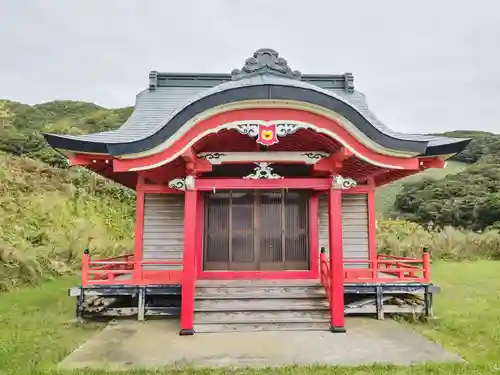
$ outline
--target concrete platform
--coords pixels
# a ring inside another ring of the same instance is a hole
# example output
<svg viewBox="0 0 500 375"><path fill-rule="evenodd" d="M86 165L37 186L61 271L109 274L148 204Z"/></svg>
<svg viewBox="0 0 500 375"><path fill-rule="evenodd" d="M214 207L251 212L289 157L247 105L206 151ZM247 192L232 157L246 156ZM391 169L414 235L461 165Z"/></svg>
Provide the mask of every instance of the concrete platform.
<svg viewBox="0 0 500 375"><path fill-rule="evenodd" d="M333 334L327 331L295 331L216 333L181 337L177 335L179 324L177 320L162 320L142 322L134 321L125 321L113 322L66 358L60 364L60 369L74 369L87 367L99 369L119 370L182 366L223 367L254 367L302 364L343 365L369 365L375 363L388 363L398 365L407 365L426 362L455 362L462 361L458 355L447 352L441 346L428 340L408 326L390 320L382 321L364 318L350 318L346 320L347 334Z"/></svg>

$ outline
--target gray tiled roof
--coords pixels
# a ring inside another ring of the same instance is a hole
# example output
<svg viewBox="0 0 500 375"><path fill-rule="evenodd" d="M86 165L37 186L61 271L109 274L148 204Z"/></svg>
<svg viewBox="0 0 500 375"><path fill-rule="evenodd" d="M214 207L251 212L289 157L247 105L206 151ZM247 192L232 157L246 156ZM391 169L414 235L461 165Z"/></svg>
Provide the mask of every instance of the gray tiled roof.
<svg viewBox="0 0 500 375"><path fill-rule="evenodd" d="M146 138L155 133L167 124L176 114L189 105L203 98L215 93L239 87L261 85L275 85L292 86L317 91L342 101L356 110L362 115L374 126L387 135L402 140L429 141L433 144L449 143L455 139L415 134L407 134L394 132L382 123L368 107L365 97L360 91L347 92L343 89L325 89L303 80L293 80L270 75L260 75L235 81L228 81L210 88L193 86L186 87L174 86L159 86L153 90L147 89L138 94L134 110L131 116L120 128L116 130L77 136L64 136L67 138L85 141L103 143L127 143Z"/></svg>

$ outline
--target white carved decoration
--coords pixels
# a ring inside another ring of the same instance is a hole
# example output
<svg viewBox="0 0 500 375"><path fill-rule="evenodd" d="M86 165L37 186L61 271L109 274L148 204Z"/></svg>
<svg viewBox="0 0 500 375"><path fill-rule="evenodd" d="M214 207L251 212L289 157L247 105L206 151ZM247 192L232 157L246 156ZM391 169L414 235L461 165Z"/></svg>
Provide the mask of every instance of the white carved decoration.
<svg viewBox="0 0 500 375"><path fill-rule="evenodd" d="M229 157L228 153L216 152L205 152L197 154L197 157L201 159L206 159L209 163L214 164L221 164L229 158Z"/></svg>
<svg viewBox="0 0 500 375"><path fill-rule="evenodd" d="M237 123L235 124L230 125L232 126L228 126L228 128L232 128L236 130L242 134L247 135L251 137L257 137L258 135L259 125L261 124L255 123Z"/></svg>
<svg viewBox="0 0 500 375"><path fill-rule="evenodd" d="M310 127L309 124L300 122L284 121L269 121L256 120L252 121L236 122L225 125L225 129L234 129L243 134L252 137L257 137L257 142L266 145L270 145L279 142L278 137L282 137L294 133L300 129L305 129ZM271 132L276 134L269 133L269 139L267 140L262 138L263 132Z"/></svg>
<svg viewBox="0 0 500 375"><path fill-rule="evenodd" d="M185 177L175 178L168 183L168 187L179 190L194 190L195 188L195 178L192 176L187 176Z"/></svg>
<svg viewBox="0 0 500 375"><path fill-rule="evenodd" d="M332 179L332 188L338 190L342 190L351 188L357 186L357 182L353 179L345 178L339 175L335 175Z"/></svg>
<svg viewBox="0 0 500 375"><path fill-rule="evenodd" d="M277 123L276 126L277 136L279 137L283 137L287 135L292 134L299 130L300 129L305 129L307 126L305 124L299 123Z"/></svg>
<svg viewBox="0 0 500 375"><path fill-rule="evenodd" d="M278 175L278 174L272 172L273 168L269 167L270 163L264 162L259 162L254 170L254 173L248 175L242 178L247 179L280 179L284 177Z"/></svg>
<svg viewBox="0 0 500 375"><path fill-rule="evenodd" d="M298 152L292 151L262 151L258 152L206 152L197 154L199 158L207 160L211 165L218 165L226 163L257 162L279 163L280 162L293 162L309 164L310 165L315 164L323 158L329 157L331 154L320 151L302 151Z"/></svg>
<svg viewBox="0 0 500 375"><path fill-rule="evenodd" d="M303 152L302 151L301 156L307 158L306 164L315 164L321 160L322 158L326 158L330 156L330 154L325 152L310 151L308 152Z"/></svg>

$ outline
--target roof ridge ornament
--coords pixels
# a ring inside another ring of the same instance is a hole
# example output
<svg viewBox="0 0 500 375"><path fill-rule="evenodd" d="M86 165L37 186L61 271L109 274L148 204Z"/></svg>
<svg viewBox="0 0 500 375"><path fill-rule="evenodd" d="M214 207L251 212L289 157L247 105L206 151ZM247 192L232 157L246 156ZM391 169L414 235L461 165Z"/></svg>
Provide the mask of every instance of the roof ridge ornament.
<svg viewBox="0 0 500 375"><path fill-rule="evenodd" d="M353 93L354 91L354 77L352 73L345 73L344 76L344 90L349 93Z"/></svg>
<svg viewBox="0 0 500 375"><path fill-rule="evenodd" d="M156 71L150 71L149 76L149 89L151 90L155 90L158 85L158 72Z"/></svg>
<svg viewBox="0 0 500 375"><path fill-rule="evenodd" d="M246 59L245 63L241 70L239 69L234 69L231 73L231 80L238 80L262 74L270 74L300 80L301 78L301 72L296 70L292 71L288 64L287 60L282 57L280 57L278 52L269 48L263 48L254 52L253 57Z"/></svg>

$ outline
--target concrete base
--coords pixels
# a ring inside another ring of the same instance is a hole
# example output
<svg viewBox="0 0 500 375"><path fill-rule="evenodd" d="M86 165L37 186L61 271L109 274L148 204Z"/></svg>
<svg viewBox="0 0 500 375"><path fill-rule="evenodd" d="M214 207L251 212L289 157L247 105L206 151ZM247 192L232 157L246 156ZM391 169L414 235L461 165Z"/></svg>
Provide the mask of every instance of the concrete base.
<svg viewBox="0 0 500 375"><path fill-rule="evenodd" d="M179 335L182 336L189 336L194 335L195 331L192 329L182 329L179 331Z"/></svg>
<svg viewBox="0 0 500 375"><path fill-rule="evenodd" d="M342 326L342 327L331 326L330 328L330 332L335 333L346 333L346 331L345 327Z"/></svg>
<svg viewBox="0 0 500 375"><path fill-rule="evenodd" d="M60 365L61 369L93 368L115 370L153 368L179 366L238 367L255 367L293 365L370 365L374 363L405 365L428 362L454 362L461 361L460 357L447 351L412 330L411 326L389 320L381 321L365 318L346 318L347 334L333 335L328 331L287 331L208 333L199 333L189 337L179 337L179 322L175 320L161 320L141 322L133 321L120 321L112 323L67 357Z"/></svg>

